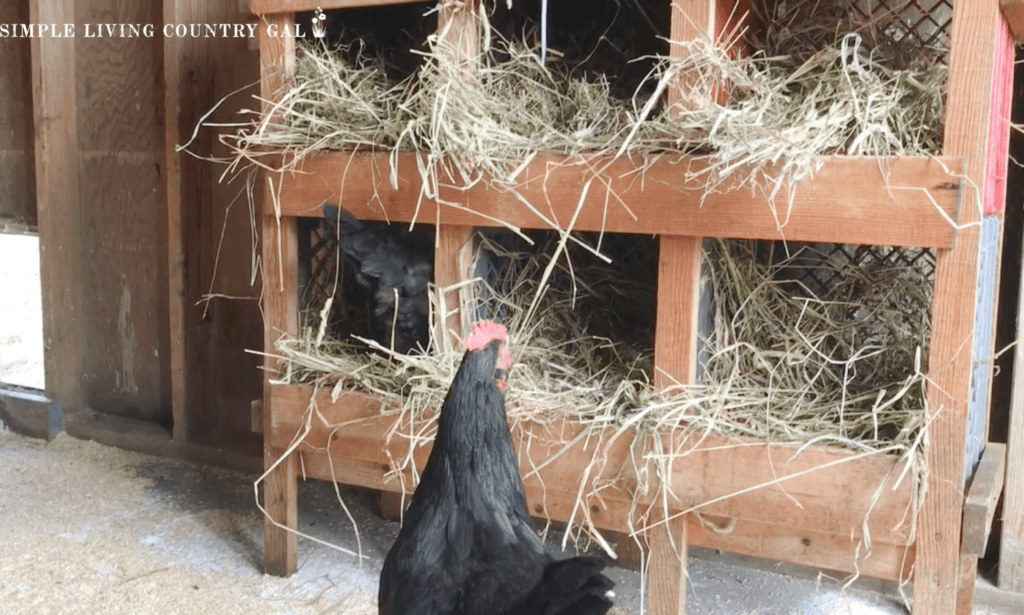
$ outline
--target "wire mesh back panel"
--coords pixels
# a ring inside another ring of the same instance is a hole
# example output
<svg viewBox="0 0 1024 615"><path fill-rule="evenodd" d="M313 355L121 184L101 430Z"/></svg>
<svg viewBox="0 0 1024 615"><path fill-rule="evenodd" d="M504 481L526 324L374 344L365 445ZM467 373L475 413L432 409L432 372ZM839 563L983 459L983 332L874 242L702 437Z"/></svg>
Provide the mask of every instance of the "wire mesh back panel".
<svg viewBox="0 0 1024 615"><path fill-rule="evenodd" d="M850 10L865 21L884 23L889 30L885 33L896 40L903 40L927 47L948 50L949 46L949 28L952 17L952 0L855 0L848 2Z"/></svg>

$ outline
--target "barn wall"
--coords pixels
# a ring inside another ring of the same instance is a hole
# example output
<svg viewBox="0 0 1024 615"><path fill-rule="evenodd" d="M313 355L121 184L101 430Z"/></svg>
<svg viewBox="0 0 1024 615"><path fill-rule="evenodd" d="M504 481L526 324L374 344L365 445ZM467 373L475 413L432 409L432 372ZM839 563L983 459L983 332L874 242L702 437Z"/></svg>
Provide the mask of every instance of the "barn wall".
<svg viewBox="0 0 1024 615"><path fill-rule="evenodd" d="M80 35L75 40L76 95L78 111L82 284L84 309L82 390L85 404L98 412L170 425L169 392L166 377L166 238L164 186L162 42L158 37L87 38ZM83 33L85 24L118 23L163 25L160 0L134 1L78 0L75 5L76 29Z"/></svg>
<svg viewBox="0 0 1024 615"><path fill-rule="evenodd" d="M0 38L0 233L8 225L19 227L37 227L35 196L32 89L30 57L31 47L29 40L24 38ZM6 23L24 23L28 21L28 0L0 0L0 13Z"/></svg>
<svg viewBox="0 0 1024 615"><path fill-rule="evenodd" d="M258 356L248 352L262 347L262 320L258 304L259 286L251 284L254 249L244 177L219 181L223 167L190 156L169 154L176 165L169 180L181 194L176 205L173 188L171 207L180 207L178 239L182 256L180 317L172 317L172 323L180 321L182 347L178 361L180 385L175 389L175 437L198 443L258 453L261 440L251 432L251 402L261 397L262 385ZM254 108L253 96L258 78L258 56L252 39L218 38L183 38L164 41L168 52L168 111L169 139L184 143L192 139L194 127L205 113L221 102L210 121L216 123L239 122L238 110ZM247 3L196 3L185 0L165 0L165 14L169 23L248 23ZM198 132L188 149L199 155L221 157L228 154L214 130L205 129Z"/></svg>

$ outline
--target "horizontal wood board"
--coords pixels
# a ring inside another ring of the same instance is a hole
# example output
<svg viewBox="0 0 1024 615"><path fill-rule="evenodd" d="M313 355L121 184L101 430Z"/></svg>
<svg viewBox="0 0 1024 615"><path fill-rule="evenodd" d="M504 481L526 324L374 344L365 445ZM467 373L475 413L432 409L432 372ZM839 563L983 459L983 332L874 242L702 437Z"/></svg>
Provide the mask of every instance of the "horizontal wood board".
<svg viewBox="0 0 1024 615"><path fill-rule="evenodd" d="M284 216L319 217L325 202L340 203L358 218L458 225L499 226L498 220L525 228L567 227L580 203L580 194L596 168L605 168L599 179L593 181L572 229L581 230L705 237L717 237L947 248L953 246L956 232L949 220L958 220L959 188L963 164L958 158L898 157L822 157L815 176L795 186L791 205L784 188L776 198L774 211L763 193L743 189L705 195L696 182L684 182L686 172L697 172L706 164L697 158L664 155L646 166L625 158L613 161L603 157L570 159L555 155L538 155L521 171L515 193L478 182L468 189L440 186L440 200L458 205L441 205L420 196L421 183L413 153L400 153L397 158L397 191L389 183L390 165L387 153L331 153L307 157L296 171L284 174L280 195L281 211Z"/></svg>
<svg viewBox="0 0 1024 615"><path fill-rule="evenodd" d="M249 11L257 15L304 12L320 9L326 11L336 9L376 6L422 2L426 4L425 0L249 0Z"/></svg>
<svg viewBox="0 0 1024 615"><path fill-rule="evenodd" d="M867 519L873 542L904 546L908 541L913 475L909 475L896 489L892 488L902 467L889 455L852 459L856 454L836 448L810 447L793 459L796 448L749 439L731 439L702 433L674 436L673 445L681 454L672 467L672 492L677 498L670 506L678 512L723 497L697 510L703 514L792 529L792 533L812 532L845 537L858 536L876 490L885 483ZM347 393L334 404L325 390L313 397L311 388L299 385L274 385L269 388L274 413L267 427L271 446L285 450L303 429L311 398L317 405L308 433L299 449L304 454L319 452L322 472L305 465L307 476L393 491L414 489L410 473L393 471L408 450L408 424L395 429L396 414L381 415L382 401L359 393ZM595 526L618 531L627 530L637 473L627 461L634 433L630 428L614 439L610 429L581 440L558 456L556 461L531 475L533 466L553 457L580 433L580 425L559 421L545 427L537 424L512 429L532 510L535 516L566 520L572 515L582 472L598 449L603 451L609 461L586 477L588 484L603 486L598 497L585 497ZM729 498L733 493L791 475L797 475L779 484ZM653 502L658 490L654 484L646 494L638 496L639 512ZM425 465L431 446L421 446L413 453L418 467ZM416 431L434 429L428 420L414 425ZM332 477L327 458L334 461L336 474ZM645 452L635 448L634 456Z"/></svg>

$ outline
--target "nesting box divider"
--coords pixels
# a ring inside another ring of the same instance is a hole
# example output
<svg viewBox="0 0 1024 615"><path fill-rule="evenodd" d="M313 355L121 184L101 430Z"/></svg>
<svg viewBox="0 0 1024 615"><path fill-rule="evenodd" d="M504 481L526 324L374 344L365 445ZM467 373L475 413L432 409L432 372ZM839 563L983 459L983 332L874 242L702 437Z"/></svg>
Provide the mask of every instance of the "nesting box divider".
<svg viewBox="0 0 1024 615"><path fill-rule="evenodd" d="M819 158L815 175L776 199L774 212L762 194L741 190L706 195L683 178L704 163L699 158L665 155L639 172L634 160L574 159L539 153L520 175L517 192L544 210L532 211L508 191L479 182L467 191L440 187L439 199L461 205L477 213L420 199L421 183L412 153L397 154L398 189L389 186L387 153L332 152L306 158L294 174L267 174L263 187L262 256L265 349L271 353L279 336L298 333L297 235L295 217L321 217L323 203L344 194L344 206L358 218L398 221L438 222L434 281L443 287L466 278L472 228L504 220L523 228L546 228L567 223L579 204L580 189L599 167L608 183L594 182L574 229L661 235L655 359L657 386L694 380L701 236L938 248L930 354L929 487L917 519L917 541L908 532L917 486L912 479L895 485L902 468L896 459L822 446L809 447L794 458L794 448L756 440L707 435L694 447L693 434L664 434L662 446L687 453L673 463L670 481L677 498L647 536L652 548L650 613L683 613L685 601L685 556L689 544L893 580L906 579L914 565L914 615L953 614L973 588L973 580L962 576L959 542L963 495L963 468L978 241L977 191L986 185L986 145L996 37L1002 34L998 3L982 0L957 0L953 10L945 145L942 157ZM306 386L269 384L278 363L268 357L263 419L267 479L262 486L267 513L265 559L268 573L290 575L296 563L295 527L298 460L306 476L398 492L412 477L392 476L390 462L407 454L408 440L384 437L394 429L397 413L383 413L380 399L348 392L335 403ZM557 520L579 519L578 480L593 454L571 448L534 475L525 459L538 460L568 444L585 427L565 421L557 426L527 425L513 429L531 513ZM260 17L261 95L267 100L292 78L295 55L294 39L268 35L268 29L294 23L294 12L396 3L376 0L251 0L250 9ZM626 534L635 495L637 477L623 476L632 436L624 433L608 445L607 477L616 484L583 502L596 527ZM678 40L715 32L715 14L728 15L732 2L673 0L672 33ZM290 447L312 400L335 427L316 424L302 445ZM460 28L479 28L474 15L443 8L438 23L454 36ZM874 548L856 555L865 518ZM457 313L445 322L451 333L461 332L464 324ZM761 477L788 477L781 483L763 488ZM414 452L416 464L425 464L429 445ZM611 432L592 435L608 444Z"/></svg>

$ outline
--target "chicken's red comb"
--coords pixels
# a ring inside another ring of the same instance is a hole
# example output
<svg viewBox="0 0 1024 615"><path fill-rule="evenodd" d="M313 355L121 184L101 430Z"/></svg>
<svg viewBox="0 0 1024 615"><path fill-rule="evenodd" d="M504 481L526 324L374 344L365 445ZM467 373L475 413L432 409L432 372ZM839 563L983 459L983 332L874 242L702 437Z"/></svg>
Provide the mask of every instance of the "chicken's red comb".
<svg viewBox="0 0 1024 615"><path fill-rule="evenodd" d="M474 323L472 332L466 337L466 346L467 350L478 350L483 348L492 340L496 339L507 340L507 330L503 325L490 321L481 321Z"/></svg>

